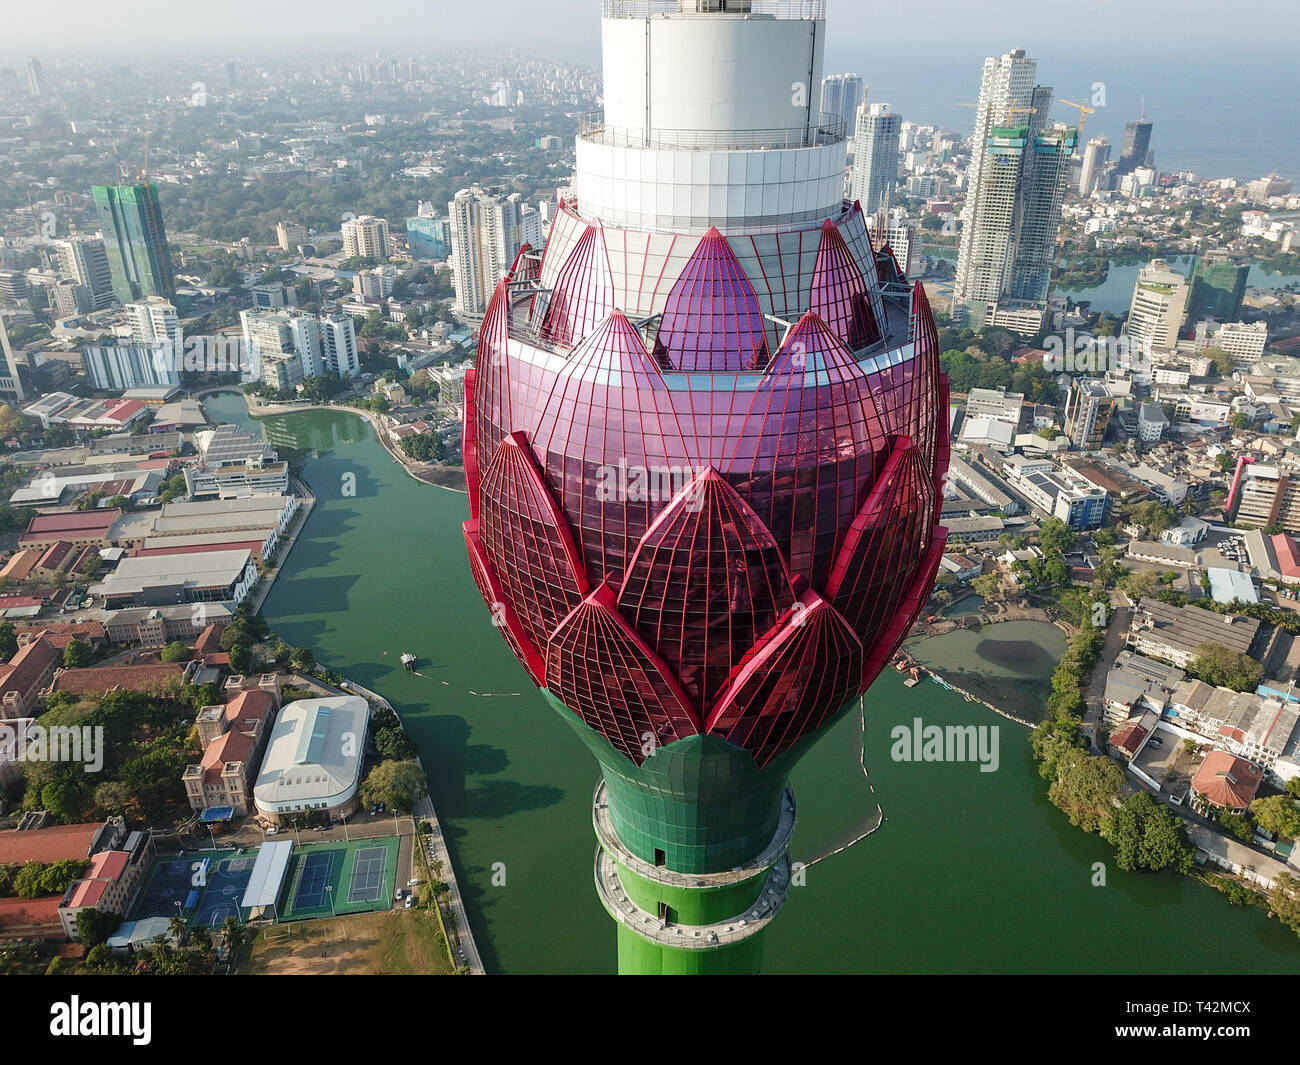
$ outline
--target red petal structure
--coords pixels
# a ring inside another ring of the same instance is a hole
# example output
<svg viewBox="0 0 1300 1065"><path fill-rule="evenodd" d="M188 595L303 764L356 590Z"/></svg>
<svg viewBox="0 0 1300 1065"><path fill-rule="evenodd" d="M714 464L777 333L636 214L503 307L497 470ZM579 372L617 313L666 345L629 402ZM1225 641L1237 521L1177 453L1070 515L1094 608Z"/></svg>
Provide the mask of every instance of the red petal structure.
<svg viewBox="0 0 1300 1065"><path fill-rule="evenodd" d="M556 376L529 436L568 521L575 530L584 563L594 578L620 583L632 553L652 521L686 483L694 479L698 467L686 433L680 424L663 377L636 329L621 312L615 312L571 352L563 370Z"/></svg>
<svg viewBox="0 0 1300 1065"><path fill-rule="evenodd" d="M802 735L819 727L827 715L838 711L859 688L863 664L863 647L854 632L832 606L809 588L782 619L775 636L766 640L756 652L741 664L709 718L707 730L753 752L759 766L794 744Z"/></svg>
<svg viewBox="0 0 1300 1065"><path fill-rule="evenodd" d="M655 748L699 733L699 723L685 694L655 654L619 613L612 588L602 584L564 619L553 636L547 656L545 685L551 693L637 765L642 764Z"/></svg>
<svg viewBox="0 0 1300 1065"><path fill-rule="evenodd" d="M780 550L762 522L720 475L711 467L684 488L648 530L631 563L618 598L619 609L674 670L697 709L707 710L741 658L795 601Z"/></svg>
<svg viewBox="0 0 1300 1065"><path fill-rule="evenodd" d="M769 359L763 315L753 287L730 246L716 228L711 228L690 258L682 274L669 293L654 348L654 354L663 366L681 371L733 371L762 369Z"/></svg>
<svg viewBox="0 0 1300 1065"><path fill-rule="evenodd" d="M542 263L524 253L494 293L480 330L477 365L467 374L463 444L470 513L464 530L474 578L512 650L535 680L638 766L652 749L706 731L748 751L760 766L789 751L874 679L901 643L931 590L946 537L939 523L949 453L946 381L940 370L937 332L923 288L908 286L887 246L875 252L860 208L847 205L826 224L733 237L742 255L715 228L703 236L606 228L568 203L555 218Z"/></svg>
<svg viewBox="0 0 1300 1065"><path fill-rule="evenodd" d="M523 282L536 281L540 275L540 261L531 245L525 242L518 252L507 276L510 281L517 282Z"/></svg>
<svg viewBox="0 0 1300 1065"><path fill-rule="evenodd" d="M494 625L501 631L510 649L539 686L545 683L545 662L523 628L507 601L504 593L496 580L480 539L477 519L470 519L462 525L468 552L473 579L491 612Z"/></svg>
<svg viewBox="0 0 1300 1065"><path fill-rule="evenodd" d="M566 260L547 299L540 329L542 339L561 347L571 347L585 336L613 310L613 281L602 231L598 225L590 224L585 230L573 252Z"/></svg>
<svg viewBox="0 0 1300 1065"><path fill-rule="evenodd" d="M825 597L833 603L865 644L871 647L878 632L893 618L908 588L907 578L917 567L928 546L933 510L933 482L918 450L908 438L899 438L880 478L850 526L826 585Z"/></svg>
<svg viewBox="0 0 1300 1065"><path fill-rule="evenodd" d="M523 433L514 433L503 440L482 478L479 534L487 556L493 560L493 570L506 599L535 647L543 652L556 625L580 602L589 588L568 526L545 485Z"/></svg>
<svg viewBox="0 0 1300 1065"><path fill-rule="evenodd" d="M887 451L888 428L878 412L865 374L843 343L816 314L809 312L799 321L766 371L722 470L768 528L785 555L791 575L802 575L814 588L822 585L843 531L855 514Z"/></svg>
<svg viewBox="0 0 1300 1065"><path fill-rule="evenodd" d="M881 340L882 331L870 303L867 285L835 222L828 219L824 224L813 275L810 302L810 311L818 315L849 348L859 351Z"/></svg>

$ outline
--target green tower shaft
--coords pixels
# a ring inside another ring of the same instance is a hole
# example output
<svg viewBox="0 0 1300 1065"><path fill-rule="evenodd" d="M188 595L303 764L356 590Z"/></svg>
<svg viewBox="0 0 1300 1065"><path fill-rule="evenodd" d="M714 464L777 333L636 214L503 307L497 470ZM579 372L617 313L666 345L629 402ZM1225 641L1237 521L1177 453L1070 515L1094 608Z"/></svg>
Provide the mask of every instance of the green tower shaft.
<svg viewBox="0 0 1300 1065"><path fill-rule="evenodd" d="M544 695L594 754L604 773L593 800L593 822L600 847L596 854L595 879L599 899L618 925L619 974L742 974L760 971L763 933L785 902L791 883L789 849L796 822L796 807L788 783L789 772L807 745L803 742L760 768L751 754L712 735L694 736L659 748L651 744L644 762L636 766L546 691Z"/></svg>

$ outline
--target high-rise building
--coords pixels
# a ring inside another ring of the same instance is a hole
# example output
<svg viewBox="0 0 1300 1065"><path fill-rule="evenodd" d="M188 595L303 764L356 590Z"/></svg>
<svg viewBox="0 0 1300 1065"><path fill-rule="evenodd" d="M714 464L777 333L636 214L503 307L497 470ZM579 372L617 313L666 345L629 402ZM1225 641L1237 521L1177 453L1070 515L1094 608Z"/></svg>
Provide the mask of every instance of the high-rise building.
<svg viewBox="0 0 1300 1065"><path fill-rule="evenodd" d="M887 244L903 276L909 276L912 272L914 258L920 247L916 227L909 218L905 209L900 207L889 211L881 210L868 217L869 234L874 248L883 249Z"/></svg>
<svg viewBox="0 0 1300 1065"><path fill-rule="evenodd" d="M521 196L516 193L507 195L503 187L495 186L487 188L474 186L458 192L448 206L451 237L451 265L458 313L470 317L483 315L493 288L509 269L523 243L523 205Z"/></svg>
<svg viewBox="0 0 1300 1065"><path fill-rule="evenodd" d="M1240 319L1250 268L1250 262L1236 258L1223 250L1213 250L1198 258L1192 274L1190 295L1187 308L1188 319L1194 323L1207 319L1223 322L1234 322Z"/></svg>
<svg viewBox="0 0 1300 1065"><path fill-rule="evenodd" d="M814 99L791 111L791 83L817 84L826 37L823 0L780 0L753 18L748 0L685 0L679 4L610 2L604 5L604 119L582 122L576 145L576 194L555 212L543 260L519 254L492 293L481 328L476 367L466 375L463 450L470 516L464 528L472 575L509 647L548 702L597 759L603 774L591 806L598 842L595 889L617 926L620 973L726 973L758 970L764 933L789 894L796 809L789 774L802 753L859 699L890 660L930 592L948 534L937 522L948 458L946 386L927 297L873 247L862 210L843 201L846 131L820 119Z"/></svg>
<svg viewBox="0 0 1300 1065"><path fill-rule="evenodd" d="M277 224L276 230L277 236L277 242L282 251L293 252L301 245L307 242L308 236L308 231L306 227L298 223L289 221L282 221Z"/></svg>
<svg viewBox="0 0 1300 1065"><path fill-rule="evenodd" d="M887 210L891 207L898 176L898 146L902 121L899 115L892 113L887 103L864 103L858 110L853 136L854 163L852 169L850 198L859 202L866 213L870 215L882 209Z"/></svg>
<svg viewBox="0 0 1300 1065"><path fill-rule="evenodd" d="M1053 90L1035 84L1036 61L1019 49L985 61L977 113L952 308L954 322L968 322L976 329L988 324L1003 325L1023 333L1034 333L1040 328L1056 254L1062 209L1078 132L1060 125L1047 127Z"/></svg>
<svg viewBox="0 0 1300 1065"><path fill-rule="evenodd" d="M1187 277L1171 269L1166 260L1156 259L1140 270L1135 284L1128 317L1124 326L1124 334L1141 342L1144 349L1154 353L1168 353L1174 351L1185 320L1189 289Z"/></svg>
<svg viewBox="0 0 1300 1065"><path fill-rule="evenodd" d="M133 339L118 338L86 344L82 349L82 359L90 384L97 389L112 391L158 386L178 386L181 382L179 365L169 358L167 349L150 343L140 343Z"/></svg>
<svg viewBox="0 0 1300 1065"><path fill-rule="evenodd" d="M48 89L40 59L31 56L26 62L26 68L30 95L38 98L47 95Z"/></svg>
<svg viewBox="0 0 1300 1065"><path fill-rule="evenodd" d="M1088 197L1097 187L1110 156L1110 144L1108 139L1104 135L1089 140L1084 151L1079 178L1079 195L1083 198Z"/></svg>
<svg viewBox="0 0 1300 1065"><path fill-rule="evenodd" d="M326 332L331 332L330 343L334 343L332 322L327 326L328 316L316 316L296 310L245 310L240 314L244 340L253 376L279 389L290 388L304 380L329 372L338 372L325 354ZM355 376L349 361L347 377ZM355 356L355 341L351 348Z"/></svg>
<svg viewBox="0 0 1300 1065"><path fill-rule="evenodd" d="M355 324L351 315L338 311L321 314L319 321L321 355L325 370L343 379L351 379L360 375L361 369L355 334Z"/></svg>
<svg viewBox="0 0 1300 1065"><path fill-rule="evenodd" d="M113 277L103 237L81 235L54 241L60 271L65 278L85 287L89 294L92 309L101 309L115 305L119 301L113 285Z"/></svg>
<svg viewBox="0 0 1300 1065"><path fill-rule="evenodd" d="M0 352L3 356L3 366L0 366L0 393L14 395L20 404L26 401L26 389L22 380L16 355L12 347L3 315L0 315Z"/></svg>
<svg viewBox="0 0 1300 1065"><path fill-rule="evenodd" d="M174 276L156 186L150 182L91 187L101 232L104 240L115 292L123 304L149 296L160 296L169 300L175 296Z"/></svg>
<svg viewBox="0 0 1300 1065"><path fill-rule="evenodd" d="M346 258L361 257L383 259L388 257L388 225L386 220L367 215L345 221L341 226L343 251Z"/></svg>
<svg viewBox="0 0 1300 1065"><path fill-rule="evenodd" d="M180 325L176 307L160 297L150 297L126 305L127 318L131 328L132 340L139 344L166 347L178 355L183 349L183 333Z"/></svg>
<svg viewBox="0 0 1300 1065"><path fill-rule="evenodd" d="M227 88L232 89L236 88L238 84L237 66L234 61L227 61L224 65L224 70Z"/></svg>
<svg viewBox="0 0 1300 1065"><path fill-rule="evenodd" d="M1117 174L1127 174L1139 167L1149 165L1148 161L1153 124L1144 118L1126 123L1124 138L1120 158L1117 164Z"/></svg>
<svg viewBox="0 0 1300 1065"><path fill-rule="evenodd" d="M1066 434L1074 448L1081 451L1096 451L1102 448L1107 428L1116 403L1109 387L1101 379L1074 378L1071 383L1066 406Z"/></svg>
<svg viewBox="0 0 1300 1065"><path fill-rule="evenodd" d="M822 80L820 108L822 113L837 116L843 121L845 130L853 130L858 110L864 98L864 81L858 74L845 74L829 75Z"/></svg>

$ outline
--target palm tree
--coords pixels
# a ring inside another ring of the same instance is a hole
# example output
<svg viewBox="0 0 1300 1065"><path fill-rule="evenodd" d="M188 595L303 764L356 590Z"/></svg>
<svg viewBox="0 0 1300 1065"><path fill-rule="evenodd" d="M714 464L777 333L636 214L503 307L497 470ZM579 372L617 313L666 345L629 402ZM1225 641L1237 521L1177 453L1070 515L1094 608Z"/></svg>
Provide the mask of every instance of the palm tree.
<svg viewBox="0 0 1300 1065"><path fill-rule="evenodd" d="M184 940L187 929L187 923L184 917L180 913L176 913L171 916L168 923L169 929L174 941L177 945L181 944Z"/></svg>

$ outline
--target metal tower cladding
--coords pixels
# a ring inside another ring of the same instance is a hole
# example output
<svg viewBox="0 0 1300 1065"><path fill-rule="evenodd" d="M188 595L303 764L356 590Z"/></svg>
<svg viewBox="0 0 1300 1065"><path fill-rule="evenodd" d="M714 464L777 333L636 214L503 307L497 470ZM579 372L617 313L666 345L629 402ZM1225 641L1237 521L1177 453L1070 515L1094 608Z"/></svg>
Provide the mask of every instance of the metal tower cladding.
<svg viewBox="0 0 1300 1065"><path fill-rule="evenodd" d="M593 753L603 772L593 799L597 895L617 923L621 973L754 972L760 965L762 936L790 891L795 802L787 780L797 760L870 685L898 647L931 589L947 533L938 523L948 458L946 378L939 372L937 334L923 289L903 277L888 246L873 247L860 205L842 201L846 125L814 110L826 30L823 0L605 0L603 25L606 113L583 121L577 142L577 197L560 205L543 254L525 245L490 300L467 384L463 448L471 514L464 531L473 576L505 640L547 700Z"/></svg>

